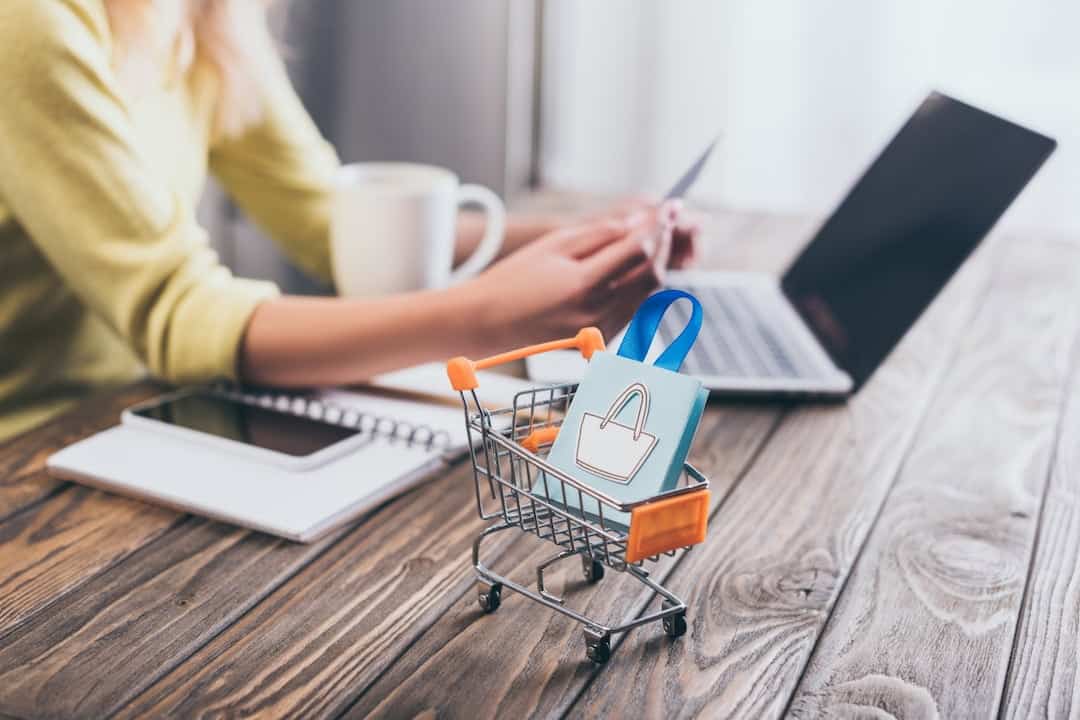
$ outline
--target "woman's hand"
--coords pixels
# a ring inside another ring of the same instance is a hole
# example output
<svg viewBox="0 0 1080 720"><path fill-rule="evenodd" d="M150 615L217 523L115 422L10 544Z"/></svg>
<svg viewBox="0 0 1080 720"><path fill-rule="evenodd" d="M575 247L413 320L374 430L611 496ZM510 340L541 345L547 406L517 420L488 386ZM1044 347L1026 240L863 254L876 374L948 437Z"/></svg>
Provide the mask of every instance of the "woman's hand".
<svg viewBox="0 0 1080 720"><path fill-rule="evenodd" d="M588 220L595 221L610 218L633 217L637 215L655 220L666 214L668 222L673 223L670 258L667 265L669 269L686 269L693 266L700 259L700 241L701 227L698 217L686 208L682 201L677 199L658 203L653 199L643 196L635 196L619 202L605 210L590 216Z"/></svg>
<svg viewBox="0 0 1080 720"><path fill-rule="evenodd" d="M678 199L661 204L645 196L637 196L619 202L600 212L576 217L556 214L510 215L507 219L506 235L499 256L505 257L554 231L608 219L619 220L636 217L643 222L650 220L657 221L664 208L668 212L674 212L674 226L671 252L667 267L671 269L684 269L694 265L698 258L700 226L696 216L687 210ZM455 264L462 262L475 250L485 229L484 214L466 210L459 213L454 260Z"/></svg>
<svg viewBox="0 0 1080 720"><path fill-rule="evenodd" d="M673 225L660 218L640 215L632 218L610 219L564 228L551 232L506 258L458 290L471 296L478 332L473 344L479 352L485 353L574 335L581 327L596 326L609 338L627 324L640 303L660 285L670 252Z"/></svg>

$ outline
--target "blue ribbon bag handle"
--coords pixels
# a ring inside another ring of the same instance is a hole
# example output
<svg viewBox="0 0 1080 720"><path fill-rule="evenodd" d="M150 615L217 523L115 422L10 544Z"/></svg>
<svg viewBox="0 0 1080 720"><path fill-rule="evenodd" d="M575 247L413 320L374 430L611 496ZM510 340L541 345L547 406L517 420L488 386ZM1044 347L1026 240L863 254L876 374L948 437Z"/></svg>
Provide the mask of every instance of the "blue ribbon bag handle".
<svg viewBox="0 0 1080 720"><path fill-rule="evenodd" d="M682 290L666 289L647 298L638 309L633 318L616 355L633 360L644 361L664 314L673 303L680 299L687 299L692 305L692 314L686 327L658 357L653 365L679 373L681 365L697 339L703 320L702 306L696 297Z"/></svg>

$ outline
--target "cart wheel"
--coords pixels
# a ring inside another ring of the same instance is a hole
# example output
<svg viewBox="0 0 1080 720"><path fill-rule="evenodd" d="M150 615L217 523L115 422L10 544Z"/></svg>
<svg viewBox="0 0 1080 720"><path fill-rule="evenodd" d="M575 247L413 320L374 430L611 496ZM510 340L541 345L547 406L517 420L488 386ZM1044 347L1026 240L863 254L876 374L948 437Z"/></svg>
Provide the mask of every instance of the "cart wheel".
<svg viewBox="0 0 1080 720"><path fill-rule="evenodd" d="M605 569L603 564L586 555L582 555L582 566L584 579L590 584L600 581L604 576Z"/></svg>
<svg viewBox="0 0 1080 720"><path fill-rule="evenodd" d="M501 603L501 591L502 587L500 584L490 585L486 591L481 591L478 595L478 599L479 605L483 612L489 614L495 612L499 607Z"/></svg>
<svg viewBox="0 0 1080 720"><path fill-rule="evenodd" d="M589 660L599 665L605 664L610 658L611 651L610 646L610 641L606 639L593 644L591 642L587 647L586 654Z"/></svg>
<svg viewBox="0 0 1080 720"><path fill-rule="evenodd" d="M687 625L685 613L668 616L663 618L662 622L665 633L672 638L678 638L685 634L687 630Z"/></svg>
<svg viewBox="0 0 1080 720"><path fill-rule="evenodd" d="M610 640L610 636L597 639L587 638L587 643L586 654L589 660L599 665L605 664L610 658L611 653Z"/></svg>

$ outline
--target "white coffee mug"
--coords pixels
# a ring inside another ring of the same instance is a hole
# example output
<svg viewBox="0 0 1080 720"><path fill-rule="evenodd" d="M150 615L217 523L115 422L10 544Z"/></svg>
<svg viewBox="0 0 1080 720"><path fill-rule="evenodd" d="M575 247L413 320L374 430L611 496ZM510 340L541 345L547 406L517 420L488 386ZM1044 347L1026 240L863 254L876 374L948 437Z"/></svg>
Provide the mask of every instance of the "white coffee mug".
<svg viewBox="0 0 1080 720"><path fill-rule="evenodd" d="M331 215L331 243L334 277L339 295L371 297L416 290L447 287L479 273L496 257L503 241L506 210L497 195L486 187L471 184L461 185L456 175L445 169L433 166L404 163L361 163L344 166L339 174ZM482 207L486 214L486 231L474 253L456 269L452 267L459 205L473 203Z"/></svg>

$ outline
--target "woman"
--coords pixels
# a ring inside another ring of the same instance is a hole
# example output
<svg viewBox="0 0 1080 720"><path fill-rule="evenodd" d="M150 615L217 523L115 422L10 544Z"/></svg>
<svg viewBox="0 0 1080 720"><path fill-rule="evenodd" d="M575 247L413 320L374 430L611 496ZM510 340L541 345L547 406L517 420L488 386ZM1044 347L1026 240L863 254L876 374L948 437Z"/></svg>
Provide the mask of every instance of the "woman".
<svg viewBox="0 0 1080 720"><path fill-rule="evenodd" d="M145 371L179 384L222 377L287 387L352 383L390 369L459 354L479 356L525 343L564 336L593 323L609 333L627 321L636 305L657 286L663 266L685 264L692 257L694 232L663 232L677 222L675 210L656 233L654 211L577 224L515 218L508 226L506 248L514 251L476 279L455 288L369 300L281 297L272 284L235 278L219 264L193 211L209 169L243 209L270 233L300 268L329 281L328 202L339 160L319 134L291 88L266 27L264 0L4 0L0 5L0 264L0 437L10 436L54 414L94 389L131 381ZM466 218L460 223L458 257L466 255L481 230Z"/></svg>

